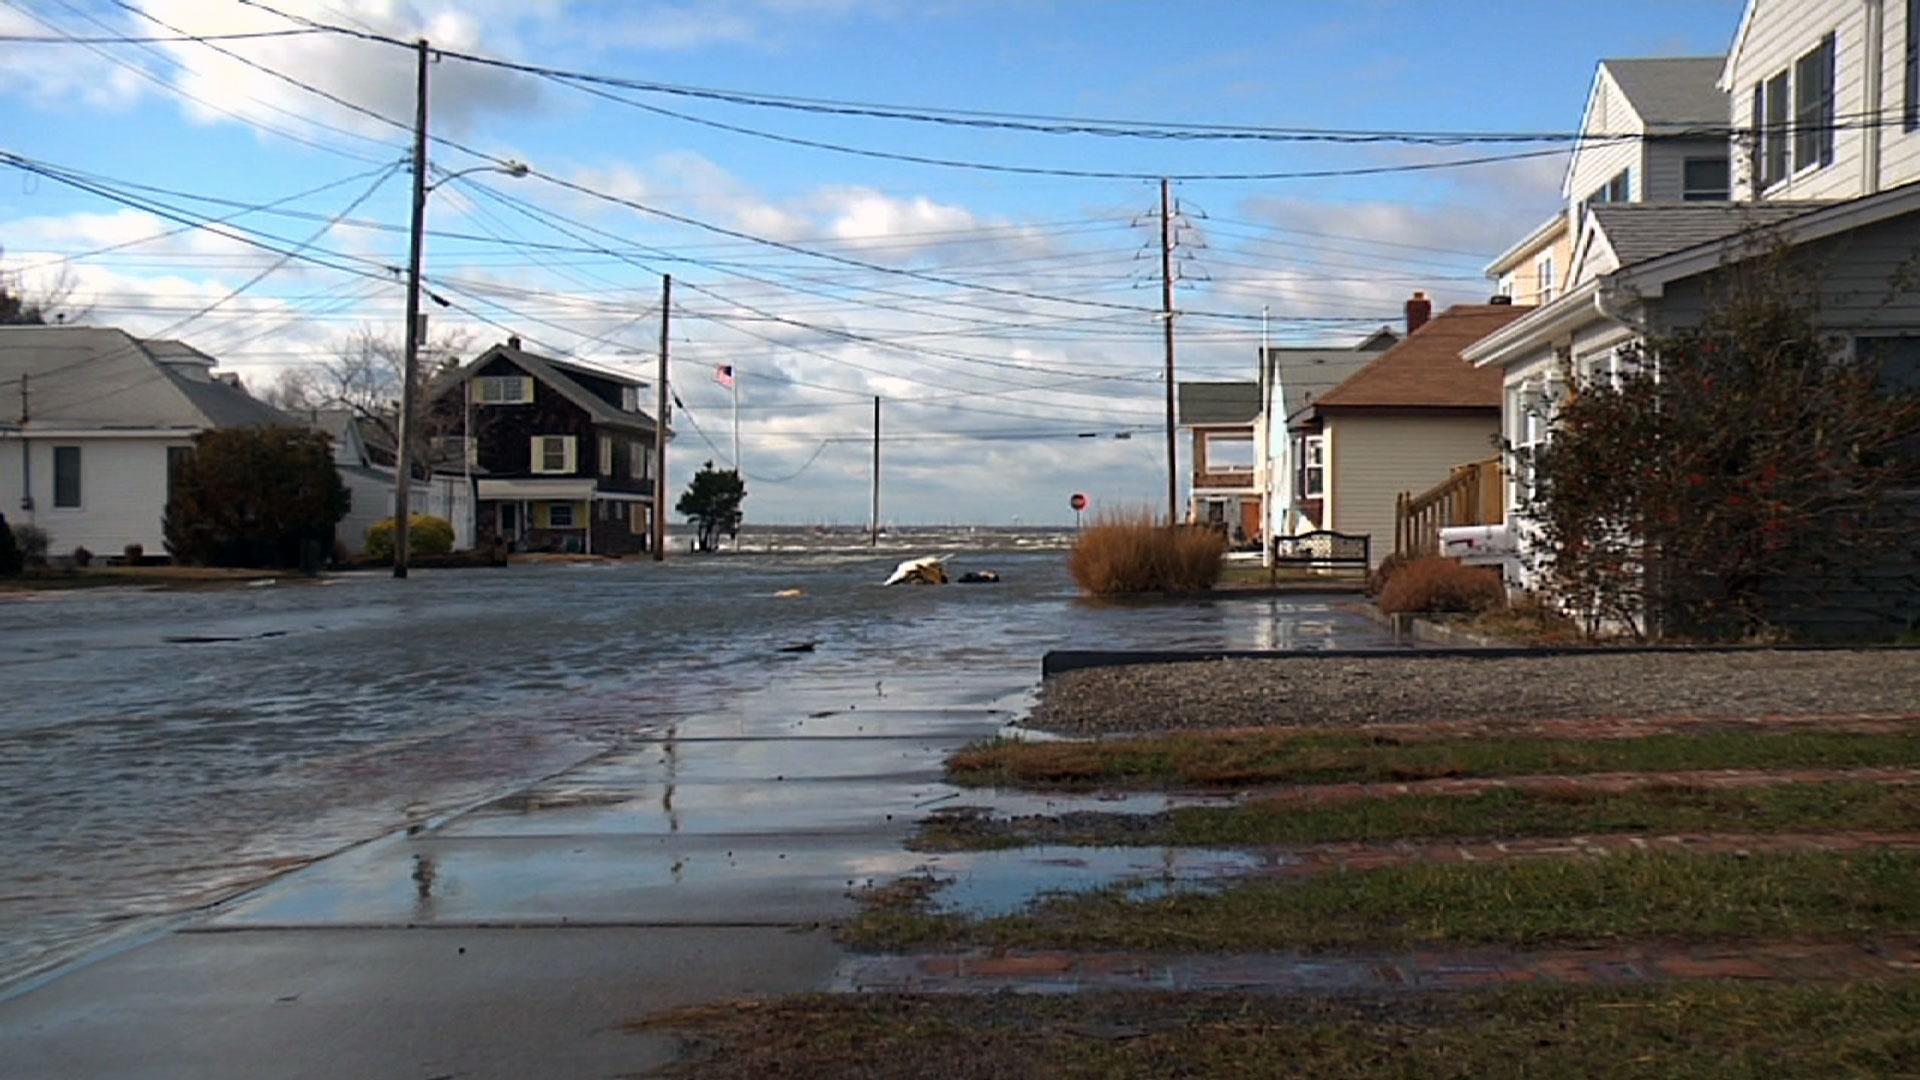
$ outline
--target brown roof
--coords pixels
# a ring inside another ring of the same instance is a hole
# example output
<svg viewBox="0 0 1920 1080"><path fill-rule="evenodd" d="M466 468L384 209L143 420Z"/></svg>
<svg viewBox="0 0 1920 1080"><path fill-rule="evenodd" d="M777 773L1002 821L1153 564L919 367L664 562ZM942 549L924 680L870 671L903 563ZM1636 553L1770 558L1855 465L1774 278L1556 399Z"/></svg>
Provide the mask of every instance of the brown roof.
<svg viewBox="0 0 1920 1080"><path fill-rule="evenodd" d="M1322 396L1313 404L1320 409L1362 407L1497 408L1501 405L1502 373L1496 367L1475 368L1460 357L1464 348L1534 309L1521 305L1457 304L1438 314L1391 349Z"/></svg>

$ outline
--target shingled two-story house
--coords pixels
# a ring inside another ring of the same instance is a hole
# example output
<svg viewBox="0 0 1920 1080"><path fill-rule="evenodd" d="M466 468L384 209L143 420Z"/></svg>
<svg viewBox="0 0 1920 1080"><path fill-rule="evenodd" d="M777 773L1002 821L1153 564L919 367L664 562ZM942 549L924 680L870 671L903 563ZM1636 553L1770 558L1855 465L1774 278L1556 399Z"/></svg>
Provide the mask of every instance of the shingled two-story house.
<svg viewBox="0 0 1920 1080"><path fill-rule="evenodd" d="M527 352L516 337L483 353L436 386L431 407L439 430L472 432L467 442L477 498L476 527L482 541L500 539L518 550L574 552L619 555L645 551L652 523L655 419L640 408L641 381L622 374Z"/></svg>

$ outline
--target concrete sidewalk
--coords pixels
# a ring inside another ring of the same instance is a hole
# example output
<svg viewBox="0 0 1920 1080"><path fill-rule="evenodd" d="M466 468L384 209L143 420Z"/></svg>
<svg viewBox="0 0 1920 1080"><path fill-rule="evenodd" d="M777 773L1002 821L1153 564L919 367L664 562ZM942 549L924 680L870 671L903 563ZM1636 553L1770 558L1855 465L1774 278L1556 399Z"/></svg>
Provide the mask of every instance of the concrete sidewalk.
<svg viewBox="0 0 1920 1080"><path fill-rule="evenodd" d="M906 693L865 680L813 679L777 685L736 712L670 727L534 786L414 832L363 845L294 873L153 942L70 967L0 1003L0 1071L11 1079L87 1077L613 1077L643 1072L672 1058L671 1040L624 1030L622 1025L660 1009L737 995L784 993L829 986L842 955L822 926L854 910L850 889L912 871L927 860L900 847L922 807L954 795L939 779L942 754L1004 725L1018 701L996 701L1005 689L923 679Z"/></svg>

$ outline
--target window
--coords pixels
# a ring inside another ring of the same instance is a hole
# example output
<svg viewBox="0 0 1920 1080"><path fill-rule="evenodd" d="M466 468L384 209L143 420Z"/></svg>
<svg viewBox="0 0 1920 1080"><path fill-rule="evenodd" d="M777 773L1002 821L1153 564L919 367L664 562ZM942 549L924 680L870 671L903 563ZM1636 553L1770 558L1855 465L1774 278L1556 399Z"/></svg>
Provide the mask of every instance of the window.
<svg viewBox="0 0 1920 1080"><path fill-rule="evenodd" d="M1788 72L1782 71L1764 83L1764 115L1761 129L1761 187L1770 186L1786 178L1788 167Z"/></svg>
<svg viewBox="0 0 1920 1080"><path fill-rule="evenodd" d="M1802 56L1794 65L1794 167L1796 171L1829 165L1834 161L1835 79L1835 36L1829 33L1817 47Z"/></svg>
<svg viewBox="0 0 1920 1080"><path fill-rule="evenodd" d="M79 509L82 503L81 448L77 446L55 446L53 450L54 493L53 504L56 509Z"/></svg>
<svg viewBox="0 0 1920 1080"><path fill-rule="evenodd" d="M1251 437L1234 435L1208 435L1205 440L1205 471L1210 474L1251 472L1255 467L1254 445Z"/></svg>
<svg viewBox="0 0 1920 1080"><path fill-rule="evenodd" d="M167 502L172 503L180 470L191 455L192 448L187 446L173 446L166 449L167 485Z"/></svg>
<svg viewBox="0 0 1920 1080"><path fill-rule="evenodd" d="M1314 435L1302 438L1300 489L1301 497L1308 499L1324 497L1325 466L1324 453L1325 449L1324 436Z"/></svg>
<svg viewBox="0 0 1920 1080"><path fill-rule="evenodd" d="M1724 158L1714 157L1710 158L1688 158L1683 161L1683 186L1682 197L1684 201L1725 201L1731 197L1729 161Z"/></svg>
<svg viewBox="0 0 1920 1080"><path fill-rule="evenodd" d="M1879 384L1888 394L1920 397L1920 333L1895 336L1856 337L1853 342L1855 356L1879 365ZM1896 443L1895 454L1920 461L1920 436L1910 436Z"/></svg>
<svg viewBox="0 0 1920 1080"><path fill-rule="evenodd" d="M474 379L475 389L474 398L478 404L488 405L525 404L533 401L533 380L528 376L484 376Z"/></svg>
<svg viewBox="0 0 1920 1080"><path fill-rule="evenodd" d="M1612 203L1628 202L1630 198L1630 169L1624 169L1610 180L1606 189L1606 201Z"/></svg>
<svg viewBox="0 0 1920 1080"><path fill-rule="evenodd" d="M538 474L571 473L575 470L575 439L571 436L533 436L531 451L531 472Z"/></svg>
<svg viewBox="0 0 1920 1080"><path fill-rule="evenodd" d="M599 463L598 476L609 477L614 474L614 444L611 436L601 435L598 440Z"/></svg>
<svg viewBox="0 0 1920 1080"><path fill-rule="evenodd" d="M547 522L549 528L557 529L576 528L575 504L563 502L555 502L547 504Z"/></svg>
<svg viewBox="0 0 1920 1080"><path fill-rule="evenodd" d="M1909 133L1920 129L1920 0L1908 0L1906 7L1906 48L1904 62L1904 84L1905 88L1903 126Z"/></svg>
<svg viewBox="0 0 1920 1080"><path fill-rule="evenodd" d="M1552 254L1548 253L1536 260L1536 274L1538 285L1538 293L1537 302L1543 304L1551 301L1555 294L1555 267Z"/></svg>
<svg viewBox="0 0 1920 1080"><path fill-rule="evenodd" d="M1515 507L1523 507L1534 501L1538 494L1535 471L1536 458L1550 439L1550 403L1556 397L1553 389L1539 381L1530 381L1508 390L1513 455L1512 478Z"/></svg>
<svg viewBox="0 0 1920 1080"><path fill-rule="evenodd" d="M648 480L651 474L648 467L651 460L651 448L646 447L638 440L628 440L629 463L629 475L633 480Z"/></svg>
<svg viewBox="0 0 1920 1080"><path fill-rule="evenodd" d="M623 410L630 412L639 412L640 404L639 391L641 387L628 385L622 387L622 397L621 406Z"/></svg>

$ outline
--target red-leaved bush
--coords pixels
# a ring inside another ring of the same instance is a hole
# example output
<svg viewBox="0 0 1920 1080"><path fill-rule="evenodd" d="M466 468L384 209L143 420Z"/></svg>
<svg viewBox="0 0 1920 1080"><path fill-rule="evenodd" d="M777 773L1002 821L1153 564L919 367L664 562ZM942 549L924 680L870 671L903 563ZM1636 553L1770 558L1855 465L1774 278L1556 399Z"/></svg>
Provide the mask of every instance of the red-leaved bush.
<svg viewBox="0 0 1920 1080"><path fill-rule="evenodd" d="M1504 603L1504 588L1497 570L1486 567L1468 567L1448 557L1426 557L1406 562L1389 577L1376 602L1383 613L1476 613L1490 610Z"/></svg>

